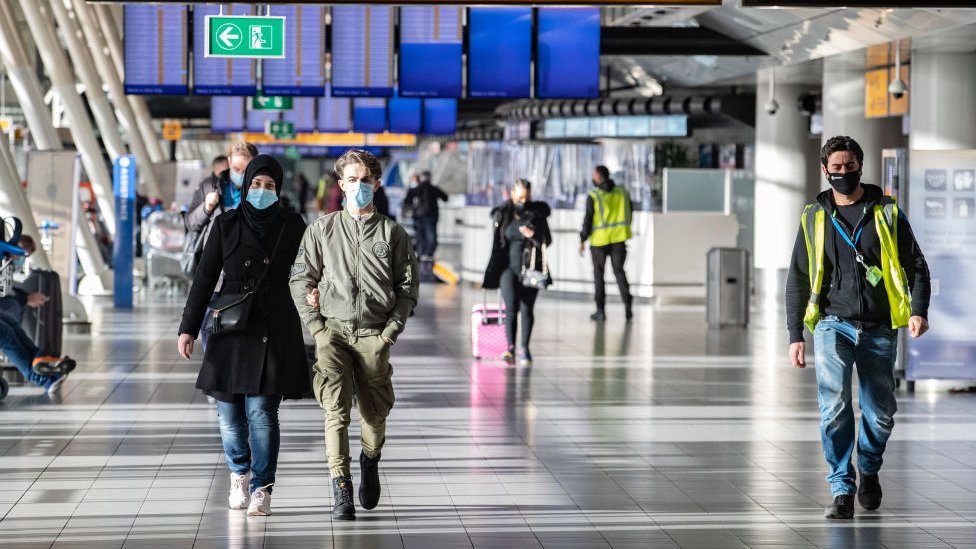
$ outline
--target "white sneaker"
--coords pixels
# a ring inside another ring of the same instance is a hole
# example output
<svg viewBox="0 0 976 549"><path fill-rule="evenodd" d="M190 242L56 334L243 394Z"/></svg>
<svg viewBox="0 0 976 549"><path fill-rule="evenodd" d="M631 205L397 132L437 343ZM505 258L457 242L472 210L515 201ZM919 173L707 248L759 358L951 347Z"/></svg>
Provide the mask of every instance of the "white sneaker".
<svg viewBox="0 0 976 549"><path fill-rule="evenodd" d="M47 392L48 395L53 397L55 396L59 396L64 382L67 378L67 374L62 374L48 387Z"/></svg>
<svg viewBox="0 0 976 549"><path fill-rule="evenodd" d="M228 500L230 509L244 509L248 507L250 500L248 485L250 478L250 473L239 475L231 473L230 477L231 485Z"/></svg>
<svg viewBox="0 0 976 549"><path fill-rule="evenodd" d="M251 501L247 513L250 516L267 516L271 515L271 494L266 490L272 485L268 485L257 489L251 496Z"/></svg>

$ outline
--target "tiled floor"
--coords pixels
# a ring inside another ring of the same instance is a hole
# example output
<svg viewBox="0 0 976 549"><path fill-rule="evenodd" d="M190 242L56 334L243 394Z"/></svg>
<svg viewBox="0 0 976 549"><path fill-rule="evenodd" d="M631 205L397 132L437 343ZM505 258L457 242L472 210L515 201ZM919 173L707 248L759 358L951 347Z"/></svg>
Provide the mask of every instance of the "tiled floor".
<svg viewBox="0 0 976 549"><path fill-rule="evenodd" d="M821 507L829 499L817 431L818 418L813 371L788 368L781 319L760 316L748 331L707 332L700 307L642 305L632 326L615 319L598 328L586 319L591 307L584 299L541 298L534 348L537 364L530 370L493 362L475 363L469 356L467 312L481 293L442 286L424 286L424 302L395 351L397 401L382 464L383 497L376 511L360 511L356 523L332 523L322 435L323 413L312 401L288 402L282 408L283 443L271 518L250 518L225 508L228 482L212 406L193 387L197 367L177 359L175 344L180 303L143 303L132 313L97 307L92 336L68 335L67 351L81 360L79 369L66 384L62 402L52 402L37 390L16 387L0 408L0 547L174 547L539 548L976 547L976 397L946 393L947 384L920 384L916 395L901 394L898 422L882 474L886 500L880 512L859 511L855 521L827 523Z"/></svg>

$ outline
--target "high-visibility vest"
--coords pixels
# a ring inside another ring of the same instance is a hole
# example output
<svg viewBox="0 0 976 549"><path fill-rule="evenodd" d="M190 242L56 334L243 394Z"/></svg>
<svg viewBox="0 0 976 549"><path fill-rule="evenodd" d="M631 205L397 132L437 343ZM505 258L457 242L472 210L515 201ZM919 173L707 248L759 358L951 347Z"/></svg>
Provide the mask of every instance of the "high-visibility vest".
<svg viewBox="0 0 976 549"><path fill-rule="evenodd" d="M631 238L632 234L631 229L632 209L629 197L621 186L616 186L608 192L598 188L591 191L587 194L592 198L594 206L594 214L591 235L591 246L604 246L625 241Z"/></svg>
<svg viewBox="0 0 976 549"><path fill-rule="evenodd" d="M898 256L897 229L899 211L895 199L886 196L883 201L873 207L874 225L880 240L881 252L881 268L883 281L889 304L892 329L906 327L911 314L910 295L905 272L902 267ZM809 276L811 292L804 316L804 323L812 333L821 318L820 300L824 274L824 249L826 225L826 212L820 204L810 204L805 207L801 220L808 256Z"/></svg>

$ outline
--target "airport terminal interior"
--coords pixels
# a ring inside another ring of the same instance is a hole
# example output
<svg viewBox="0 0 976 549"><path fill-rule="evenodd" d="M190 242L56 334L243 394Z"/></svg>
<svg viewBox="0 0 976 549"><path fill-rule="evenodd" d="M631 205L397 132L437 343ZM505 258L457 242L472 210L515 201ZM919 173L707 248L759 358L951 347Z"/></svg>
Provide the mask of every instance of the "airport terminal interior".
<svg viewBox="0 0 976 549"><path fill-rule="evenodd" d="M436 1L380 3L0 0L0 548L333 548L476 549L976 548L976 337L976 303L970 278L976 271L976 7L971 0L689 0L589 3L486 1L468 5Z"/></svg>

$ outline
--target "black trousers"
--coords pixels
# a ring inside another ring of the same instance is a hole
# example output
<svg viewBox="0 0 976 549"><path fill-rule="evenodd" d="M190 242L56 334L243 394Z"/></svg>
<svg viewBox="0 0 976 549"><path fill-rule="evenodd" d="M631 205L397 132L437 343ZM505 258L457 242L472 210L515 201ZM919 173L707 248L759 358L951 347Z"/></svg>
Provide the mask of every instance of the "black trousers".
<svg viewBox="0 0 976 549"><path fill-rule="evenodd" d="M627 254L626 241L603 246L591 246L591 254L593 265L596 304L598 311L604 311L606 302L605 279L605 268L608 255L620 294L629 311L632 299L629 285L624 268Z"/></svg>
<svg viewBox="0 0 976 549"><path fill-rule="evenodd" d="M500 279L500 288L506 309L505 321L507 341L510 349L514 349L518 324L518 316L522 319L521 346L523 351L529 349L529 343L534 323L534 305L539 293L539 289L523 286L520 281L520 274L510 268L505 270Z"/></svg>

